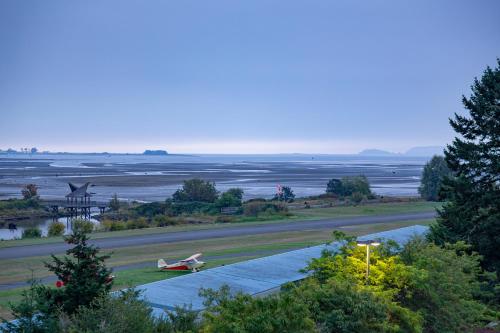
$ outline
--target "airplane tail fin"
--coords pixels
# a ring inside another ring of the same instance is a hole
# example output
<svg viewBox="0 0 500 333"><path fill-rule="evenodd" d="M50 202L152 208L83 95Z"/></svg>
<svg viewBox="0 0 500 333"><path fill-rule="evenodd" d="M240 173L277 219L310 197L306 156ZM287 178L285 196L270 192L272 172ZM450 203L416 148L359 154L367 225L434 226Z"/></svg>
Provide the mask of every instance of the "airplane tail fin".
<svg viewBox="0 0 500 333"><path fill-rule="evenodd" d="M162 268L167 266L167 264L163 259L159 259L157 264L158 268Z"/></svg>

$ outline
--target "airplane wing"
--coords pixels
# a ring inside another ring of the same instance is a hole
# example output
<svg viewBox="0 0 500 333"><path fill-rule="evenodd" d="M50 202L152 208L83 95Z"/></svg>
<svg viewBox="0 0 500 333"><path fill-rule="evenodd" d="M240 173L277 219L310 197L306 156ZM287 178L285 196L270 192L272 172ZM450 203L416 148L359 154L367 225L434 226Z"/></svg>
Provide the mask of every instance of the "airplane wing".
<svg viewBox="0 0 500 333"><path fill-rule="evenodd" d="M202 253L198 253L196 254L195 254L185 259L180 261L180 262L184 262L194 260L200 257L201 255L202 257Z"/></svg>

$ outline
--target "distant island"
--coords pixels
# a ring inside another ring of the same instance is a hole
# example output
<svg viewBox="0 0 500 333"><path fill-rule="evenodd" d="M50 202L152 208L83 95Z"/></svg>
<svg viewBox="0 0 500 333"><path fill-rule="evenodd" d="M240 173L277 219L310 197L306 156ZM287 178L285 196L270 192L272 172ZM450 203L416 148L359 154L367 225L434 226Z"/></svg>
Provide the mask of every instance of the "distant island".
<svg viewBox="0 0 500 333"><path fill-rule="evenodd" d="M378 149L366 149L358 153L358 155L369 156L408 156L429 157L435 155L444 155L444 147L440 146L419 146L411 148L403 153L396 153Z"/></svg>
<svg viewBox="0 0 500 333"><path fill-rule="evenodd" d="M163 156L168 155L168 152L164 150L145 150L143 153L143 155L148 155Z"/></svg>
<svg viewBox="0 0 500 333"><path fill-rule="evenodd" d="M395 153L378 149L366 149L358 153L359 155L368 156L388 156L395 155Z"/></svg>

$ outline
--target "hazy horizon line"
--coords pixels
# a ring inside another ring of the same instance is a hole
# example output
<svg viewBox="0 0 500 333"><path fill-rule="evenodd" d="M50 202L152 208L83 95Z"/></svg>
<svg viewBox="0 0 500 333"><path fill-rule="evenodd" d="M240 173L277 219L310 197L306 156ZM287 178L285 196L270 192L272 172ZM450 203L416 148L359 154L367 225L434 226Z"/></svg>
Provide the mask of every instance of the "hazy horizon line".
<svg viewBox="0 0 500 333"><path fill-rule="evenodd" d="M124 151L98 150L61 150L57 149L53 150L45 149L39 149L34 153L29 150L34 147L24 147L19 149L27 148L29 151L25 151L12 148L6 148L7 149L0 148L0 153L4 154L6 153L19 154L76 154L98 155L102 154L119 155L145 155L144 152L148 150L151 151L163 151L167 152L167 155L182 155L186 156L193 155L361 155L372 151L373 155L377 155L376 152L378 152L382 155L404 155L413 149L432 149L445 148L445 145L427 145L423 146L414 146L402 151L394 151L382 148L367 148L355 151L347 152L305 152L303 151L277 152L218 152L214 151L210 152L199 152L194 151L188 152L171 152L170 150L163 148L146 148L141 151L137 150ZM14 151L8 152L9 149Z"/></svg>

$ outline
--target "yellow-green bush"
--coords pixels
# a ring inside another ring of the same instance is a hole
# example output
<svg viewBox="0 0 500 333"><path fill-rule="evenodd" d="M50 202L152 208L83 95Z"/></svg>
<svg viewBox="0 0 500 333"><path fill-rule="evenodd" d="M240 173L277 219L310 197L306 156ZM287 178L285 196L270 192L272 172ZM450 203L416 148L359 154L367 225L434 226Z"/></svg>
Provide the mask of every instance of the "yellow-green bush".
<svg viewBox="0 0 500 333"><path fill-rule="evenodd" d="M91 233L94 229L94 225L91 221L77 219L73 221L71 226L73 230L80 230L85 233Z"/></svg>
<svg viewBox="0 0 500 333"><path fill-rule="evenodd" d="M63 235L65 231L65 227L64 223L56 221L55 221L49 225L48 231L48 235L49 237L56 236L61 236Z"/></svg>
<svg viewBox="0 0 500 333"><path fill-rule="evenodd" d="M127 229L139 229L151 227L147 219L143 217L140 218L136 219L134 219L127 221L126 226Z"/></svg>
<svg viewBox="0 0 500 333"><path fill-rule="evenodd" d="M114 220L110 220L106 219L106 220L101 221L101 229L103 229L106 231L114 231L123 230L127 229L126 223L123 221Z"/></svg>

